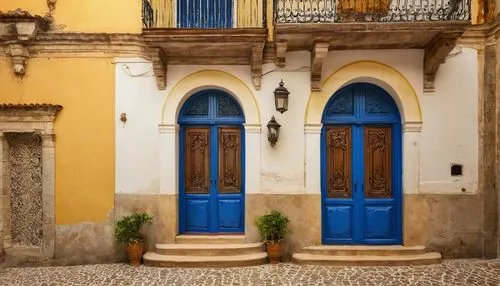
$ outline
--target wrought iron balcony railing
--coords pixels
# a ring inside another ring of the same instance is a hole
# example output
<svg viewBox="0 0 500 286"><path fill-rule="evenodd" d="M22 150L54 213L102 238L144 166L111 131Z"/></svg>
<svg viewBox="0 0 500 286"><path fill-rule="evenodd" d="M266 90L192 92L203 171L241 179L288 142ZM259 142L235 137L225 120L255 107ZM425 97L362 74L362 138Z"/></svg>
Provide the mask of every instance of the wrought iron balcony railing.
<svg viewBox="0 0 500 286"><path fill-rule="evenodd" d="M356 22L408 22L433 21L470 20L471 16L471 0L274 0L274 14L276 23L321 23Z"/></svg>

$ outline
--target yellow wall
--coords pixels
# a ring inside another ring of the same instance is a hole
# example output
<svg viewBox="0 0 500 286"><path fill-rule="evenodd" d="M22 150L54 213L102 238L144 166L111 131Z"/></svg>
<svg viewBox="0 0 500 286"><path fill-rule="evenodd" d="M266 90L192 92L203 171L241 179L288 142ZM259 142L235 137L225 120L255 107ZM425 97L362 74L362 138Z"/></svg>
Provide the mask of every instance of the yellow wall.
<svg viewBox="0 0 500 286"><path fill-rule="evenodd" d="M19 8L25 10L29 12L33 15L40 15L42 16L48 13L49 11L46 0L0 0L0 11L5 12L18 9Z"/></svg>
<svg viewBox="0 0 500 286"><path fill-rule="evenodd" d="M104 221L114 205L114 67L110 59L74 58L70 59L52 58L38 58L29 60L27 74L23 80L16 79L12 71L12 66L9 58L0 58L0 103L49 103L62 105L63 109L55 121L56 145L56 224L72 224L85 221Z"/></svg>
<svg viewBox="0 0 500 286"><path fill-rule="evenodd" d="M63 31L80 32L107 33L141 33L142 27L142 4L141 0L57 0L54 16L56 25L62 25ZM14 10L18 8L29 11L32 15L38 15L42 16L46 15L49 11L45 0L0 0L0 11L5 11Z"/></svg>

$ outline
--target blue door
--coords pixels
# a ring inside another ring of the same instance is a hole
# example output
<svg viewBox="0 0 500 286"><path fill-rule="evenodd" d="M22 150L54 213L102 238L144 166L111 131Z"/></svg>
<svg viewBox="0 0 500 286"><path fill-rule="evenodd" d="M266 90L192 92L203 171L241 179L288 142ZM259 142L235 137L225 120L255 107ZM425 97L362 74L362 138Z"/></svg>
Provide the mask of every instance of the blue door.
<svg viewBox="0 0 500 286"><path fill-rule="evenodd" d="M240 233L244 232L244 134L242 125L244 121L243 113L237 101L231 96L219 90L205 90L196 94L189 98L181 109L179 118L180 130L179 141L180 180L179 211L180 233Z"/></svg>
<svg viewBox="0 0 500 286"><path fill-rule="evenodd" d="M177 3L177 27L182 28L233 28L233 0L179 0Z"/></svg>
<svg viewBox="0 0 500 286"><path fill-rule="evenodd" d="M358 83L344 87L333 95L323 113L322 148L322 239L324 244L402 244L402 177L401 126L399 113L396 105L390 95L384 90L376 85L365 83Z"/></svg>

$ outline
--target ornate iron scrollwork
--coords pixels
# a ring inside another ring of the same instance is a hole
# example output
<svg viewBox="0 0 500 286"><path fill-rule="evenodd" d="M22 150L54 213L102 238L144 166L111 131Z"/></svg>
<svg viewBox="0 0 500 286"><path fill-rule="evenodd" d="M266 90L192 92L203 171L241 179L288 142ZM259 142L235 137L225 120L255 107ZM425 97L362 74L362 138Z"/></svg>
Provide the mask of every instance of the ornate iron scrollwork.
<svg viewBox="0 0 500 286"><path fill-rule="evenodd" d="M470 0L375 0L371 1L361 0L275 0L275 23L331 23L354 22L405 22L430 21L471 20L471 4Z"/></svg>

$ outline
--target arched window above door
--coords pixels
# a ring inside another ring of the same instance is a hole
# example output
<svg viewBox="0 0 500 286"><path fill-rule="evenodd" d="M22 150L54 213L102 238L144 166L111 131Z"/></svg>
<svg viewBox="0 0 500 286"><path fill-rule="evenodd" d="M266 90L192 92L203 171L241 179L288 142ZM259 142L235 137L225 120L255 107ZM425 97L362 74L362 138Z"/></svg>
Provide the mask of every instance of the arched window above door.
<svg viewBox="0 0 500 286"><path fill-rule="evenodd" d="M225 92L218 90L203 90L193 95L186 101L181 109L178 122L182 124L189 123L244 123L245 120L243 112L237 100Z"/></svg>
<svg viewBox="0 0 500 286"><path fill-rule="evenodd" d="M394 122L398 122L400 119L398 108L391 96L383 89L376 85L368 83L356 83L347 86L336 92L328 102L323 114L323 123L334 123L338 121L347 122L345 121L360 122L373 121Z"/></svg>

